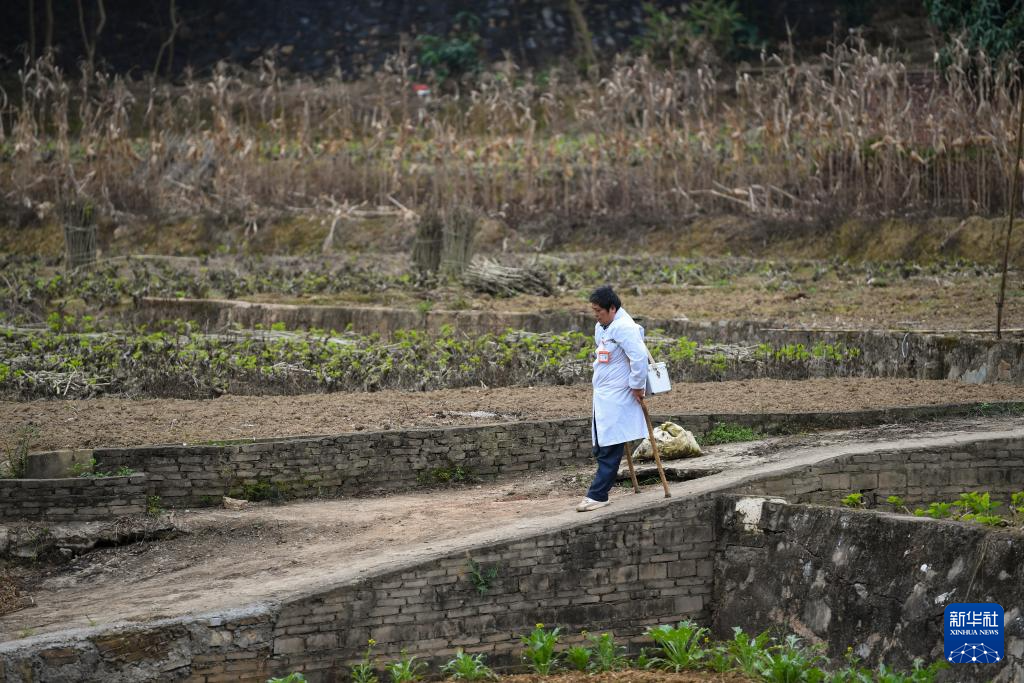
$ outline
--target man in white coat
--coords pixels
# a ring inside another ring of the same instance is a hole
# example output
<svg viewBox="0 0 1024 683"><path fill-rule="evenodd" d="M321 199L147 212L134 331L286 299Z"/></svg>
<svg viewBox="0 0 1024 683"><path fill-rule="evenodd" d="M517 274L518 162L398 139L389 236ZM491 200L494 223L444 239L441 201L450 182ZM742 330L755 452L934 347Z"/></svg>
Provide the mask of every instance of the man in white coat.
<svg viewBox="0 0 1024 683"><path fill-rule="evenodd" d="M647 378L648 353L643 340L643 330L622 307L621 301L610 286L603 286L594 291L588 298L596 320L595 333L596 352L593 365L592 452L597 461L597 471L586 495L576 508L581 513L609 505L608 495L615 482L626 442L647 438L647 426L640 402L644 395Z"/></svg>

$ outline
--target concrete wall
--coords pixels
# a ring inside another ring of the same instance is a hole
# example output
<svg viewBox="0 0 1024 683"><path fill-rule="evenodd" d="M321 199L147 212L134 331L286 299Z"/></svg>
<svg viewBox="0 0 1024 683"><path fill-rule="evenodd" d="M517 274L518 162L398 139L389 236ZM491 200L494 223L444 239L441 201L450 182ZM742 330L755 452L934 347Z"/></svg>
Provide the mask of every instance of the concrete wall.
<svg viewBox="0 0 1024 683"><path fill-rule="evenodd" d="M907 670L917 656L928 662L943 658L943 616L946 605L953 602L997 602L1004 608L1006 660L1000 664L972 665L957 664L941 674L940 680L962 683L989 681L1000 683L1024 680L1024 588L1019 571L1024 562L1024 532L996 531L976 525L875 512L768 502L738 514L734 499L720 499L715 579L713 630L718 637L731 637L731 626L741 623L749 633L775 627L802 636L806 641L827 643L829 655L839 660L848 646L874 668L880 660Z"/></svg>
<svg viewBox="0 0 1024 683"><path fill-rule="evenodd" d="M383 660L395 660L403 648L436 664L449 660L457 647L488 654L488 661L500 667L519 663L519 636L528 633L537 622L560 626L567 635L578 636L580 630L612 629L620 642L638 638L647 627L689 616L707 623L710 618L714 544L714 504L707 498L680 500L651 510L600 518L591 523L439 556L331 590L244 612L169 621L110 632L97 629L0 644L0 679L14 682L70 680L111 680L264 681L269 676L300 670L312 681L332 681L359 658L372 637ZM467 575L470 558L498 574L482 594Z"/></svg>
<svg viewBox="0 0 1024 683"><path fill-rule="evenodd" d="M852 492L862 492L867 505L886 506L886 497L894 495L902 496L908 505L925 504L934 501L953 502L961 493L978 490L991 492L992 498L1003 501L1003 511L1012 493L1024 490L1024 445L1018 440L1001 440L969 441L965 440L962 446L911 451L885 451L845 456L795 472L770 477L735 489L737 493L782 497L791 502L838 505L843 497Z"/></svg>
<svg viewBox="0 0 1024 683"><path fill-rule="evenodd" d="M143 473L124 477L41 479L0 479L0 520L17 519L82 520L109 519L125 515L142 513L146 511L147 477Z"/></svg>

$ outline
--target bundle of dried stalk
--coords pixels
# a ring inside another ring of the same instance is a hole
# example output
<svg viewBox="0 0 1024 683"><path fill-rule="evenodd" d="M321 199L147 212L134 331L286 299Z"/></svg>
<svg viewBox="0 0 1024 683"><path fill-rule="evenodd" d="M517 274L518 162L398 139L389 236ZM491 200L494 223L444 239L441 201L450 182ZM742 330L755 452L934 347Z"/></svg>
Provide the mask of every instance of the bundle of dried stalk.
<svg viewBox="0 0 1024 683"><path fill-rule="evenodd" d="M520 268L504 266L490 259L476 258L468 265L463 277L464 284L478 292L486 293L497 296L510 296L520 293L549 296L553 293L553 287L548 276L542 269Z"/></svg>

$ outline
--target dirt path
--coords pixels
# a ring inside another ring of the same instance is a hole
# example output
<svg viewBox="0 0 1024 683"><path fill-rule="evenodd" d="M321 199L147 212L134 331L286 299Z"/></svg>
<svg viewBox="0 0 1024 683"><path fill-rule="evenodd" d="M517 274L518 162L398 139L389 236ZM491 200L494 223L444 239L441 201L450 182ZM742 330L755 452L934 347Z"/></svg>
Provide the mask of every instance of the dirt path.
<svg viewBox="0 0 1024 683"><path fill-rule="evenodd" d="M538 420L588 416L590 409L589 385L485 389L473 388L418 393L397 391L250 397L227 396L212 400L132 400L107 398L77 401L0 402L0 446L21 425L34 424L43 428L31 449L115 446L341 433L351 431L494 422L504 420ZM702 413L847 411L891 407L1024 399L1024 385L971 385L947 381L860 379L850 378L795 381L763 380L682 384L669 394L652 399L652 410L661 414Z"/></svg>
<svg viewBox="0 0 1024 683"><path fill-rule="evenodd" d="M380 565L382 556L412 558L435 547L438 543L477 536L497 528L520 524L543 524L555 514L571 511L590 473L565 471L480 486L386 497L299 502L281 506L260 506L238 512L219 509L170 513L183 535L169 540L105 549L81 556L68 566L50 568L26 579L36 606L0 617L0 641L23 637L24 628L39 633L124 620L135 621L221 609L284 597L322 584L351 578Z"/></svg>
<svg viewBox="0 0 1024 683"><path fill-rule="evenodd" d="M351 580L369 572L423 559L430 551L447 553L518 532L539 532L581 519L572 508L589 483L593 469L585 467L557 471L539 472L499 482L382 497L298 502L280 506L262 505L239 511L216 509L174 512L173 522L183 533L174 539L96 550L62 566L34 565L20 570L36 605L0 617L0 641L66 629L213 611L265 601L276 601L323 586ZM953 432L965 433L1019 428L1024 422L1021 418L980 419L976 418L913 426L889 426L773 438L765 442L726 445L707 449L708 463L726 469L787 460L818 446L911 438ZM612 492L613 507L647 504L621 488ZM661 499L660 485L646 486L640 495L654 503ZM700 479L672 485L681 495ZM687 468L698 461L685 460Z"/></svg>

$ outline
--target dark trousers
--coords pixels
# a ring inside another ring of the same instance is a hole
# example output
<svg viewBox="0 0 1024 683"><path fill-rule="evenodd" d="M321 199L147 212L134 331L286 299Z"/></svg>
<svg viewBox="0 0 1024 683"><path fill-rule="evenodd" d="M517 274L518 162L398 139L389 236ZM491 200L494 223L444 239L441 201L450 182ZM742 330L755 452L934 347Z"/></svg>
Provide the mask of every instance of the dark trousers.
<svg viewBox="0 0 1024 683"><path fill-rule="evenodd" d="M609 492L615 483L620 463L624 454L625 444L621 443L609 446L603 446L597 445L592 448L592 453L597 460L597 471L586 497L596 501L607 502Z"/></svg>

